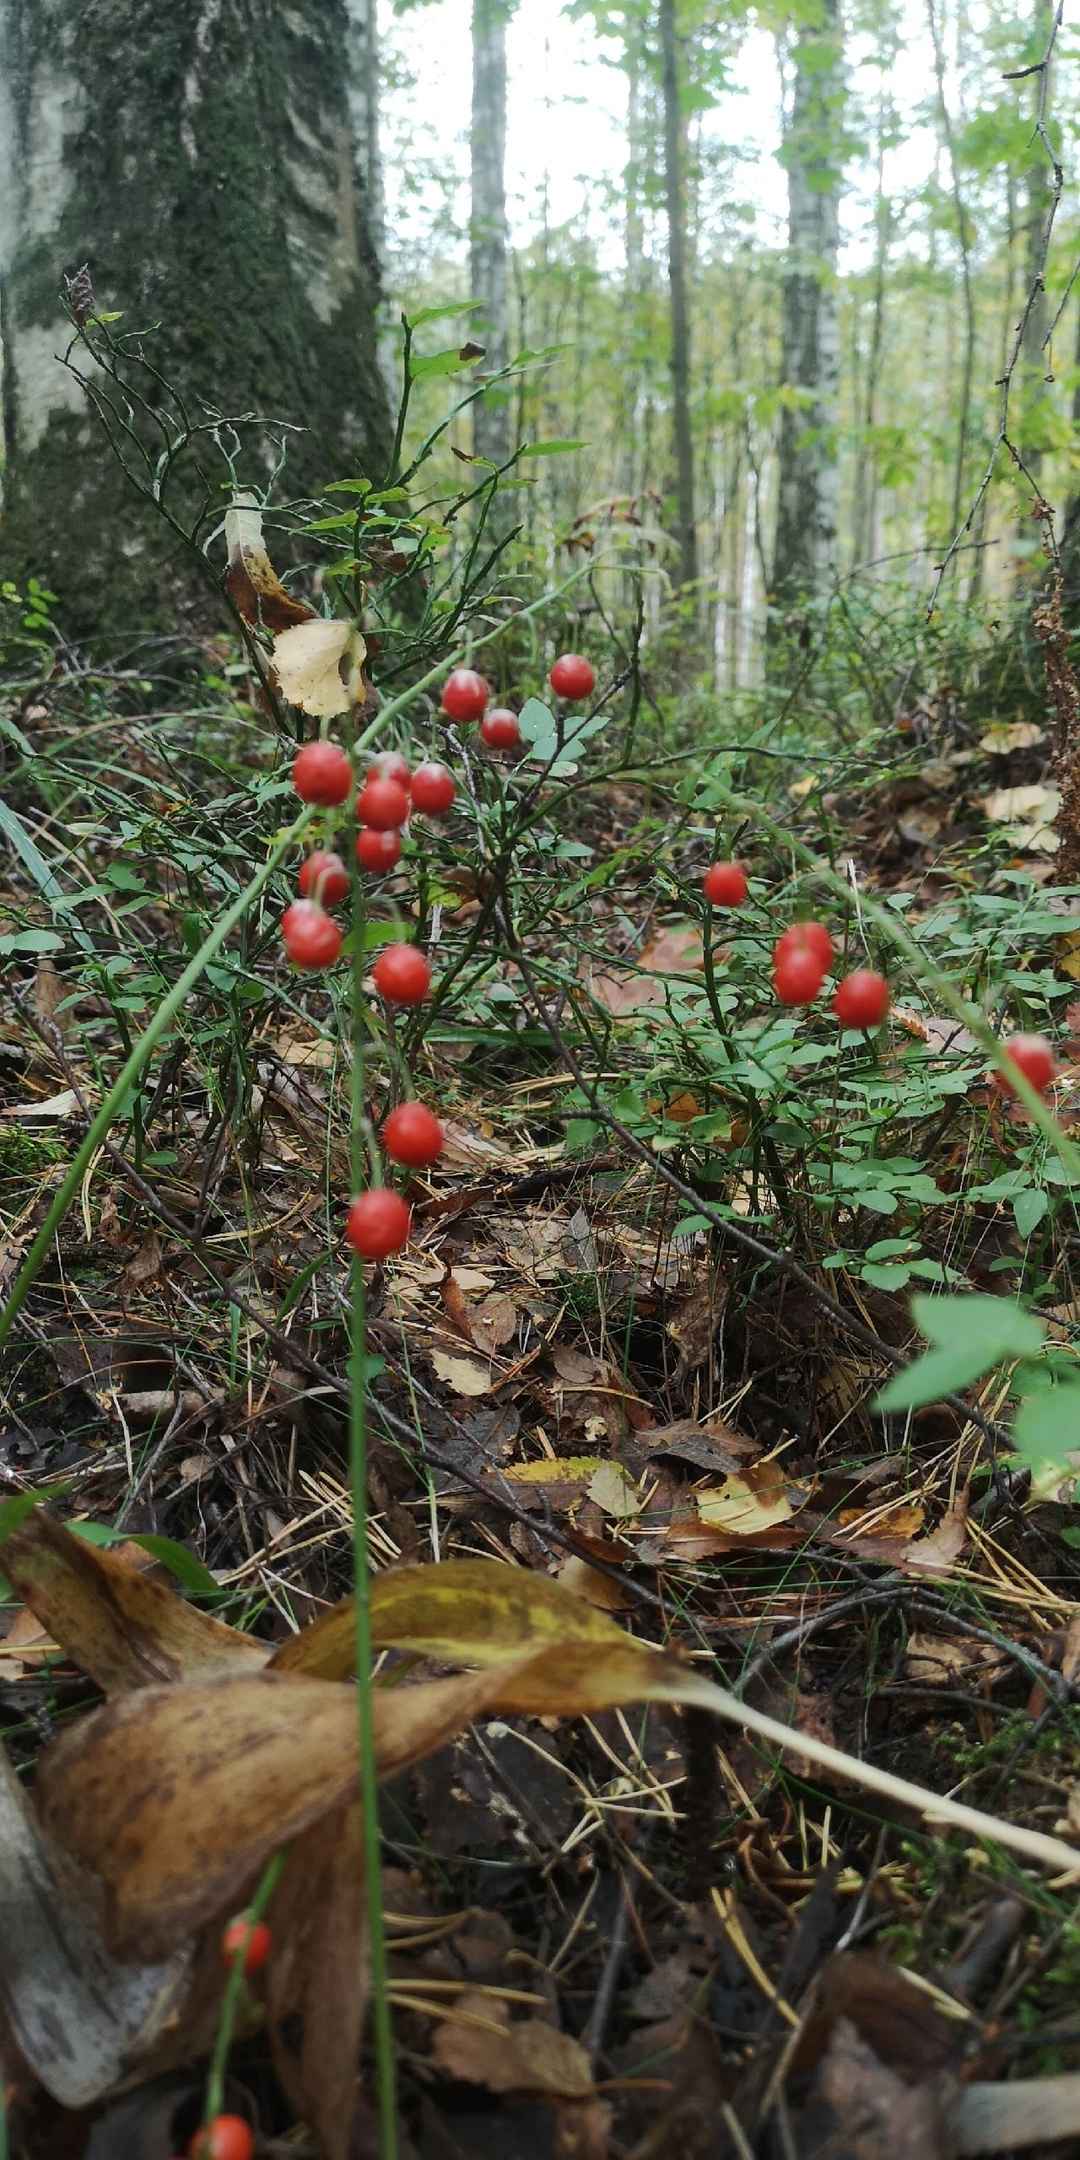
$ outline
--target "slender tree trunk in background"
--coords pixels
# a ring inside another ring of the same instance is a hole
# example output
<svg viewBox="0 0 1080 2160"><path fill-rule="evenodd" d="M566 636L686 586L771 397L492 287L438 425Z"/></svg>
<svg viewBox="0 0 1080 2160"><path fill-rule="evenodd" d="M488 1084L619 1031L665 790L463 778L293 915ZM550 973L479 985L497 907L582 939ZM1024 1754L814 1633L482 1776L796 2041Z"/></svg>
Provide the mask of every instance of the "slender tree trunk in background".
<svg viewBox="0 0 1080 2160"><path fill-rule="evenodd" d="M927 19L933 46L938 109L942 135L948 152L952 195L956 219L957 243L960 252L965 328L961 383L956 419L956 444L951 519L953 532L958 531L962 519L966 471L966 452L970 422L976 333L975 303L970 244L971 224L962 195L954 131L945 89L945 53L937 18L936 0L926 0Z"/></svg>
<svg viewBox="0 0 1080 2160"><path fill-rule="evenodd" d="M1024 303L1034 290L1034 299L1026 325L1020 356L1020 414L1019 445L1023 461L1033 480L1038 481L1043 460L1047 425L1053 409L1047 381L1049 359L1044 348L1049 328L1049 311L1044 279L1045 230L1053 198L1052 172L1039 138L1031 144L1030 161L1024 179ZM1037 49L1034 58L1042 58L1053 26L1054 0L1034 0L1033 31ZM1044 76L1033 76L1033 124L1049 113L1050 68Z"/></svg>
<svg viewBox="0 0 1080 2160"><path fill-rule="evenodd" d="M841 176L837 153L844 98L842 30L838 0L823 0L814 20L804 23L796 44L793 107L782 155L788 174L788 246L783 279L782 382L798 400L782 411L779 442L779 494L772 578L774 600L783 607L819 586L834 568L837 554L838 470L835 439L840 351L837 276Z"/></svg>
<svg viewBox="0 0 1080 2160"><path fill-rule="evenodd" d="M63 276L88 263L99 310L122 310L121 332L162 323L148 350L198 419L202 399L224 413L257 412L307 429L291 439L286 485L293 493L360 471L378 476L389 453L389 416L374 347L378 276L362 176L357 172L342 56L348 39L344 0L173 0L129 0L122 12L90 0L0 0L0 270L7 458L1 550L6 574L39 573L61 596L64 625L77 635L178 626L193 575L162 524L128 487L74 380L55 359L71 338L59 299ZM273 462L266 436L252 443L241 480L264 486Z"/></svg>
<svg viewBox="0 0 1080 2160"><path fill-rule="evenodd" d="M505 150L507 81L506 50L507 0L473 0L472 27L473 57L473 93L471 131L470 297L480 306L471 320L470 335L486 348L485 374L505 367L508 357L509 282L508 275L508 232L505 193ZM472 408L474 454L495 464L503 465L510 454L510 403L503 388L486 393ZM511 514L495 501L504 528Z"/></svg>
<svg viewBox="0 0 1080 2160"><path fill-rule="evenodd" d="M662 68L671 340L671 368L676 476L677 535L679 550L678 586L694 583L697 576L694 461L689 398L690 361L685 184L685 131L679 89L679 72L674 0L658 0Z"/></svg>

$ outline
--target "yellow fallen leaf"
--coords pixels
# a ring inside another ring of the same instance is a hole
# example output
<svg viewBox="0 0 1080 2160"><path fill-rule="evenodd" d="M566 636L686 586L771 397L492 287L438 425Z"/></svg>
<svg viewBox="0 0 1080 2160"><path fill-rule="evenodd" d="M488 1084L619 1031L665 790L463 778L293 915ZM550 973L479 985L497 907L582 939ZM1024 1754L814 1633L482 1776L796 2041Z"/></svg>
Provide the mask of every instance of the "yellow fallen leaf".
<svg viewBox="0 0 1080 2160"><path fill-rule="evenodd" d="M350 710L365 694L361 671L367 650L364 638L348 623L326 619L315 619L297 624L280 632L274 639L274 667L281 690L289 702L315 717L332 717Z"/></svg>
<svg viewBox="0 0 1080 2160"><path fill-rule="evenodd" d="M793 1512L780 1468L775 1462L748 1466L744 1472L730 1474L720 1487L697 1494L699 1520L712 1527L719 1528L734 1536L751 1536L789 1520Z"/></svg>

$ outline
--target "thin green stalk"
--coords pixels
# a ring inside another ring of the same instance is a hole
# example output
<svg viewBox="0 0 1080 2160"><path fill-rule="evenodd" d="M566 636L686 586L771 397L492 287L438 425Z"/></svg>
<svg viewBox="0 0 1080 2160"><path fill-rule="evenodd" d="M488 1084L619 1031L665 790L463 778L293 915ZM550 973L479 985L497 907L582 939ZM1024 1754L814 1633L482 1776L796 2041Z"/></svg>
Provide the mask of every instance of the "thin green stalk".
<svg viewBox="0 0 1080 2160"><path fill-rule="evenodd" d="M378 1789L373 1713L373 1646L371 1625L367 1485L366 1358L366 1298L363 1260L354 1254L351 1265L350 1338L350 1457L355 1595L354 1609L359 1758L359 1781L381 2160L397 2160L397 2111L387 1955L382 1893ZM352 1040L350 1142L353 1193L359 1192L364 1181L365 1157L364 1043L366 1023L363 883L353 866Z"/></svg>
<svg viewBox="0 0 1080 2160"><path fill-rule="evenodd" d="M248 1934L235 1951L223 1997L217 2035L206 2084L203 2121L207 2126L223 2109L229 2052L245 1981L245 1960L251 1933L258 1922L264 1918L283 1870L286 1855L282 1850L273 1856L265 1869L248 1911ZM6 2159L0 2148L0 2160Z"/></svg>
<svg viewBox="0 0 1080 2160"><path fill-rule="evenodd" d="M264 865L215 926L156 1011L143 1034L137 1039L114 1085L104 1099L55 1194L9 1296L0 1312L0 1348L10 1333L58 1231L80 1187L87 1168L107 1134L130 1088L139 1078L164 1034L181 1010L205 970L266 885L280 861L294 845L314 813L308 806L276 843Z"/></svg>
<svg viewBox="0 0 1080 2160"><path fill-rule="evenodd" d="M988 1059L1008 1081L1010 1089L1022 1101L1034 1124L1052 1146L1073 1180L1080 1185L1080 1151L1065 1133L1044 1100L1009 1057L1004 1043L994 1032L982 1014L923 951L901 922L875 898L862 889L859 896L860 906L888 942L903 955L918 977L933 990L940 1002L958 1019L986 1052ZM728 788L722 780L712 782L722 804L753 819L758 827L789 850L841 898L850 902L850 883L822 862L812 850L766 814L759 803Z"/></svg>

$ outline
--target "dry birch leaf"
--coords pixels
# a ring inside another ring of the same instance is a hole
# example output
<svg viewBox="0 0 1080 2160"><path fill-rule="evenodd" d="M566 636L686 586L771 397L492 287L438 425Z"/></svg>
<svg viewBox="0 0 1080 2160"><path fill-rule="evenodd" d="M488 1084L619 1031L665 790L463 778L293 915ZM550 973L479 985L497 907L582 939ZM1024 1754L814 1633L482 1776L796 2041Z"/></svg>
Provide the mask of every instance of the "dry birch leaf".
<svg viewBox="0 0 1080 2160"><path fill-rule="evenodd" d="M274 668L280 688L289 702L315 717L332 717L348 711L366 696L361 673L367 650L365 640L349 623L319 618L280 631L274 639Z"/></svg>

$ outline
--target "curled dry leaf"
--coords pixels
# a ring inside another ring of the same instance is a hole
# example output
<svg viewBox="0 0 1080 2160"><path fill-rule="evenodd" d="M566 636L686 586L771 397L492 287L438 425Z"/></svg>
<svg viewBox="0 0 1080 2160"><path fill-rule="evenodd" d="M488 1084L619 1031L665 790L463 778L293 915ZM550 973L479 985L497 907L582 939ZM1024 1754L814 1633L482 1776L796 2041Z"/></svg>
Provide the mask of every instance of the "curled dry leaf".
<svg viewBox="0 0 1080 2160"><path fill-rule="evenodd" d="M119 1965L106 1947L94 1911L93 1885L80 1880L68 1857L57 1851L36 1825L5 1752L0 1747L0 1984L12 2030L27 2064L54 2099L70 2109L94 2103L145 2055L175 2011L186 1985L190 1959L185 1951L163 1963L134 1969Z"/></svg>
<svg viewBox="0 0 1080 2160"><path fill-rule="evenodd" d="M320 618L299 623L280 632L274 639L274 670L281 689L288 701L314 717L333 717L348 711L366 696L362 671L367 652L365 638L348 623Z"/></svg>
<svg viewBox="0 0 1080 2160"><path fill-rule="evenodd" d="M225 534L228 553L225 587L238 613L251 625L264 624L269 630L278 631L314 617L314 608L288 593L273 568L265 547L261 510L251 495L239 492L225 515Z"/></svg>
<svg viewBox="0 0 1080 2160"><path fill-rule="evenodd" d="M3 1568L19 1595L69 1657L109 1695L162 1683L203 1680L257 1670L267 1663L268 1647L205 1614L115 1555L92 1546L37 1508L3 1541Z"/></svg>
<svg viewBox="0 0 1080 2160"><path fill-rule="evenodd" d="M41 1758L37 1791L45 1828L104 1884L107 1933L119 1955L138 1960L164 1956L239 1893L273 1851L349 1800L357 1782L356 1702L352 1692L335 1684L278 1672L185 1687L138 1691L88 1715ZM377 1693L374 1716L379 1775L390 1777L442 1744L484 1707L492 1689L486 1675L468 1675Z"/></svg>

